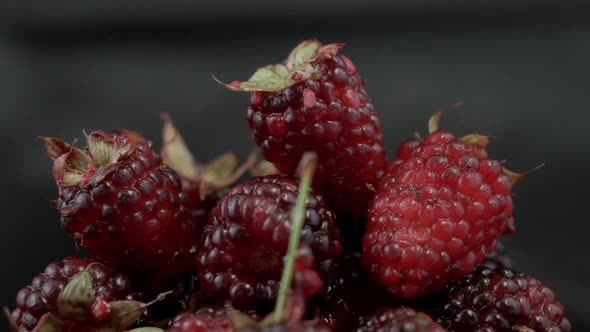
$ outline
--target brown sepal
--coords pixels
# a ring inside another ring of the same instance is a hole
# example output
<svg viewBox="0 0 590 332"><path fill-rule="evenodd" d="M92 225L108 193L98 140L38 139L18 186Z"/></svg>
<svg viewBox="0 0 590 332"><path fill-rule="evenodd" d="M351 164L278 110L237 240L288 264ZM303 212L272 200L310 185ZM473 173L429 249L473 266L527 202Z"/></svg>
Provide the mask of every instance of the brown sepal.
<svg viewBox="0 0 590 332"><path fill-rule="evenodd" d="M9 307L4 306L3 309L3 311L7 319L9 324L9 329L10 327L11 331L16 332L18 331L18 326L12 317L9 309L7 308Z"/></svg>
<svg viewBox="0 0 590 332"><path fill-rule="evenodd" d="M514 331L521 332L535 332L535 330L525 326L520 326L520 325L519 326L515 326L511 329Z"/></svg>
<svg viewBox="0 0 590 332"><path fill-rule="evenodd" d="M242 165L238 166L238 157L232 153L225 153L205 165L201 165L197 163L177 128L174 125L168 114L163 114L164 125L162 132L163 145L161 150L161 154L164 163L176 171L182 179L198 185L201 198L203 199L208 195L229 186L239 179L242 175L256 164L257 156L255 153L251 153L246 161Z"/></svg>
<svg viewBox="0 0 590 332"><path fill-rule="evenodd" d="M428 126L429 132L430 134L438 130L439 128L439 121L443 114L451 109L462 106L464 105L463 101L459 100L448 105L438 112L434 113L430 118L428 122Z"/></svg>
<svg viewBox="0 0 590 332"><path fill-rule="evenodd" d="M466 144L469 144L479 146L483 148L487 147L492 136L483 135L479 134L471 134L461 137L459 140Z"/></svg>
<svg viewBox="0 0 590 332"><path fill-rule="evenodd" d="M41 318L35 327L32 332L63 332L64 322L56 316L50 313L45 313Z"/></svg>
<svg viewBox="0 0 590 332"><path fill-rule="evenodd" d="M89 152L92 157L94 166L98 168L105 165L117 163L134 152L138 145L143 139L139 133L131 130L123 129L117 136L117 138L113 138L111 134L103 131L93 131L87 138L87 144Z"/></svg>
<svg viewBox="0 0 590 332"><path fill-rule="evenodd" d="M253 176L262 176L275 175L280 174L280 172L274 165L274 164L266 160L262 160L259 162L250 169L250 174Z"/></svg>
<svg viewBox="0 0 590 332"><path fill-rule="evenodd" d="M538 171L542 168L544 167L544 163L541 164L526 172L522 173L518 173L511 171L505 167L502 167L502 169L503 173L507 175L510 179L510 180L513 186L514 185L524 178Z"/></svg>
<svg viewBox="0 0 590 332"><path fill-rule="evenodd" d="M62 140L57 138L45 137L38 137L44 146L47 153L53 161L53 166L52 170L55 181L58 185L70 186L80 183L87 169L88 165L93 163L93 162L89 155L80 149L76 148Z"/></svg>

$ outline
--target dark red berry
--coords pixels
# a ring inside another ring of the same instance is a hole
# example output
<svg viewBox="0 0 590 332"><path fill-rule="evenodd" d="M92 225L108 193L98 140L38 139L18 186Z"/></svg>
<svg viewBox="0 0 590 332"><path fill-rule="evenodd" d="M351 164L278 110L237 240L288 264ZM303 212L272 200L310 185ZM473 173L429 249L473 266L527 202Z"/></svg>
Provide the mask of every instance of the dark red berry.
<svg viewBox="0 0 590 332"><path fill-rule="evenodd" d="M270 310L274 306L283 267L283 257L286 251L292 223L291 214L296 201L299 182L289 177L277 176L267 176L253 179L232 189L211 212L209 222L204 232L197 258L197 269L202 290L215 301L221 304L229 300L233 307L241 310L252 309ZM324 275L328 273L341 250L334 214L328 207L322 196L311 190L307 199L304 225L301 238L302 247L299 259L301 269L309 265L319 272ZM296 283L302 270L296 270L294 278ZM308 276L300 276L305 283L311 280ZM305 250L307 245L312 250ZM306 285L312 288L317 288L312 285Z"/></svg>
<svg viewBox="0 0 590 332"><path fill-rule="evenodd" d="M418 313L413 309L405 307L398 308L388 308L380 310L357 329L357 332L375 332L379 331L384 332L386 331L391 332L446 332L446 330L434 321L427 315L423 313Z"/></svg>
<svg viewBox="0 0 590 332"><path fill-rule="evenodd" d="M333 331L320 322L316 321L305 321L303 322L293 322L281 323L265 324L260 326L250 327L243 328L238 330L238 332L329 332Z"/></svg>
<svg viewBox="0 0 590 332"><path fill-rule="evenodd" d="M265 158L276 166L283 173L294 174L303 153L307 151L317 152L320 161L314 184L326 197L338 215L364 216L367 205L374 194L370 187L375 187L386 161L380 121L372 102L364 86L364 81L348 57L337 54L344 44L332 44L322 45L316 41L304 41L292 51L284 65L272 65L261 69L248 81L227 85L231 90L252 92L246 118L256 144L260 147Z"/></svg>
<svg viewBox="0 0 590 332"><path fill-rule="evenodd" d="M358 326L362 324L366 321L367 317L373 314L380 308L392 306L399 306L399 300L394 298L390 293L379 288L371 282L361 269L359 258L359 254L345 254L341 258L322 291L312 299L312 307L316 308L316 313L322 322L329 326L335 331L348 331L354 326Z"/></svg>
<svg viewBox="0 0 590 332"><path fill-rule="evenodd" d="M438 308L434 313L439 323L450 330L459 332L468 331L480 331L493 332L518 330L518 327L527 327L537 332L549 331L554 332L571 331L571 324L565 316L564 308L556 299L554 293L550 288L531 276L515 272L507 268L499 267L495 269L491 269L485 266L480 266L472 273L457 281L451 282L448 286L447 291L441 296Z"/></svg>
<svg viewBox="0 0 590 332"><path fill-rule="evenodd" d="M195 222L197 206L186 207L186 203L193 203L194 199L181 193L181 182L175 171L163 164L160 157L150 147L151 143L134 131L124 130L116 132L95 131L89 135L87 151L79 150L58 139L42 138L50 157L54 160L54 174L59 194L57 206L60 213L62 226L77 242L98 258L126 272L140 282L149 282L162 287L161 281L194 269L194 259L202 226Z"/></svg>
<svg viewBox="0 0 590 332"><path fill-rule="evenodd" d="M187 311L192 311L205 306L210 305L210 302L198 288L198 281L196 277L190 275L184 277L175 287L170 289L172 293L167 295L164 299L148 306L136 325L139 326L169 326L171 322L179 313ZM148 289L141 292L140 297L146 302L156 298L160 292Z"/></svg>
<svg viewBox="0 0 590 332"><path fill-rule="evenodd" d="M92 309L92 315L96 314L95 321L99 321L108 316L108 302L116 300L125 300L135 299L137 296L128 278L124 275L94 260L75 257L70 257L47 265L44 271L35 277L30 284L19 291L16 297L16 309L11 313L11 317L21 331L32 331L44 314L49 313L56 314L58 297L71 279L78 273L86 269L90 272L92 280L92 288L98 301Z"/></svg>
<svg viewBox="0 0 590 332"><path fill-rule="evenodd" d="M236 330L228 314L228 310L223 307L206 307L198 310L194 313L190 312L184 312L175 317L170 327L165 332L206 332L210 331L231 332Z"/></svg>
<svg viewBox="0 0 590 332"><path fill-rule="evenodd" d="M363 263L374 279L397 296L410 298L431 293L442 288L447 281L459 278L469 273L493 251L501 235L513 230L513 202L511 197L512 179L505 174L500 162L488 156L480 136L469 135L458 140L452 133L437 130L421 141L407 141L399 148L397 160L389 165L378 186L376 195L369 208L367 228L363 238Z"/></svg>

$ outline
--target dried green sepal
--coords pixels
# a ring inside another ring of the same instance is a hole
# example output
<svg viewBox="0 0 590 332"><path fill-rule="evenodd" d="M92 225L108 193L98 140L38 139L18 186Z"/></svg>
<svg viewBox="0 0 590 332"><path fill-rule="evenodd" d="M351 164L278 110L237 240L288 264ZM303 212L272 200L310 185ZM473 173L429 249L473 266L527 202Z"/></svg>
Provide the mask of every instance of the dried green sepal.
<svg viewBox="0 0 590 332"><path fill-rule="evenodd" d="M259 69L246 81L234 81L228 85L221 82L215 77L213 77L216 81L222 84L229 89L235 91L244 91L251 92L258 91L273 92L282 90L297 83L319 75L316 71L313 65L314 61L320 58L330 58L335 56L345 44L331 44L323 45L316 40L306 40L293 49L284 64L270 65Z"/></svg>

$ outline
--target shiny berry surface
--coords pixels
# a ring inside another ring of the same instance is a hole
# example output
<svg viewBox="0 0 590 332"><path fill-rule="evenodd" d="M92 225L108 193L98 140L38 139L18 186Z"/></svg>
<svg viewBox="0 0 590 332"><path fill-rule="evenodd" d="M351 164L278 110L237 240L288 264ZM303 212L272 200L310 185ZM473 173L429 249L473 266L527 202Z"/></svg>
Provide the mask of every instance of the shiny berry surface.
<svg viewBox="0 0 590 332"><path fill-rule="evenodd" d="M315 151L320 158L320 166L316 178L316 185L325 196L338 214L361 216L365 214L366 207L373 195L368 186L376 186L379 177L386 161L380 121L372 102L365 89L363 80L350 60L341 54L333 57L320 57L310 64L317 75L277 92L254 92L251 96L246 118L256 144L260 147L265 158L286 174L294 174L298 163L304 151Z"/></svg>
<svg viewBox="0 0 590 332"><path fill-rule="evenodd" d="M170 327L165 332L196 332L219 331L230 332L235 331L233 324L228 315L228 311L223 307L206 307L200 309L193 313L191 312L184 312L175 317Z"/></svg>
<svg viewBox="0 0 590 332"><path fill-rule="evenodd" d="M363 238L363 263L374 279L397 296L409 298L427 294L442 288L447 281L459 278L469 273L493 251L501 235L513 231L513 202L511 196L511 180L503 172L500 162L488 156L484 147L464 143L449 132L438 130L421 141L407 141L399 148L397 161L390 163L378 186L376 195L368 211L367 230Z"/></svg>
<svg viewBox="0 0 590 332"><path fill-rule="evenodd" d="M11 313L11 317L22 331L32 331L43 315L50 312L56 314L58 297L70 279L78 273L88 268L92 279L92 286L96 296L103 302L107 302L115 300L136 299L137 296L129 280L125 275L121 274L94 260L75 257L71 257L49 264L42 273L33 278L32 282L17 293L16 300L16 309Z"/></svg>
<svg viewBox="0 0 590 332"><path fill-rule="evenodd" d="M399 300L393 297L393 295L381 289L371 282L361 268L358 254L346 254L342 256L333 272L330 276L321 292L312 298L311 305L316 310L315 313L322 322L329 326L335 331L350 331L351 327L358 326L364 323L373 314L380 308L394 306L399 306Z"/></svg>
<svg viewBox="0 0 590 332"><path fill-rule="evenodd" d="M554 332L571 331L571 325L565 315L563 306L557 301L554 292L548 287L533 277L501 267L493 269L481 265L472 273L457 281L450 283L447 291L442 297L438 310L435 314L440 324L452 331L462 332L471 331L491 332L514 331L519 327L527 327L537 332L549 331Z"/></svg>
<svg viewBox="0 0 590 332"><path fill-rule="evenodd" d="M373 316L357 329L357 332L413 332L446 332L446 330L434 321L427 315L423 313L417 313L414 309L403 307L398 308L391 308L381 309Z"/></svg>
<svg viewBox="0 0 590 332"><path fill-rule="evenodd" d="M253 179L232 189L211 212L209 222L205 229L197 257L197 266L201 288L207 295L220 304L229 301L237 309L269 309L274 306L291 228L291 212L295 204L299 184L297 180L281 176L267 176ZM304 224L301 239L302 249L307 247L312 250L299 250L303 256L298 257L300 267L310 266L322 274L328 274L341 250L338 233L335 223L335 216L322 197L312 190L307 198ZM300 275L296 266L294 279L295 283L300 279L305 282L312 280L309 275Z"/></svg>
<svg viewBox="0 0 590 332"><path fill-rule="evenodd" d="M182 191L181 181L176 173L170 168L162 163L161 158L151 148L151 144L137 133L125 130L120 132L100 132L101 139L110 144L124 145L133 142L133 149L122 158L99 167L89 166L81 183L72 185L58 184L59 194L58 205L62 226L75 240L77 244L86 248L93 255L127 273L140 283L152 278L157 287L160 281L194 269L194 258L206 213L207 202L196 202L193 195Z"/></svg>

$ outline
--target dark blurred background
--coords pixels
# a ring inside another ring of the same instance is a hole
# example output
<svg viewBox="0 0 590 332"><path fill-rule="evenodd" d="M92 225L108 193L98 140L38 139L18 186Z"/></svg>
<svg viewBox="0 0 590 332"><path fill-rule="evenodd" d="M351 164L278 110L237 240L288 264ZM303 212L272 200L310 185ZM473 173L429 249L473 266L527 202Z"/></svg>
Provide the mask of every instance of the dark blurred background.
<svg viewBox="0 0 590 332"><path fill-rule="evenodd" d="M517 233L507 241L517 269L532 274L553 287L578 331L590 329L590 288L588 194L590 186L590 3L582 1L534 0L479 1L475 0L422 1L353 0L325 1L300 0L291 2L263 0L209 2L180 0L158 1L58 1L44 2L0 2L0 132L2 138L0 247L2 279L0 304L14 305L14 294L48 263L78 252L72 242L60 229L57 214L50 201L56 197L49 161L35 137L48 134L71 140L82 135L82 129L135 128L160 146L160 112L170 112L198 158L204 160L231 149L245 156L251 145L244 118L248 95L228 92L209 77L212 72L225 81L248 78L256 67L281 61L300 40L313 37L325 42L347 42L343 53L348 54L367 81L368 90L381 114L389 156L394 154L397 144L415 131L425 132L429 114L460 98L466 105L445 115L441 127L453 130L459 135L472 132L495 135L489 150L499 159L506 159L511 170L527 170L545 161L545 169L519 184L515 190Z"/></svg>

